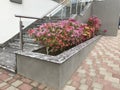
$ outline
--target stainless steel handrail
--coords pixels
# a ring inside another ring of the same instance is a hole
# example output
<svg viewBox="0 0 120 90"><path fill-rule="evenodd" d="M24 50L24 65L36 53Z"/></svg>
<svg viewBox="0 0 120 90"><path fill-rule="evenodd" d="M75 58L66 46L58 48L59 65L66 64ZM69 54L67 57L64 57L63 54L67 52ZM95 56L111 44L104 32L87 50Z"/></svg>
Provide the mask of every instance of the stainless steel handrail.
<svg viewBox="0 0 120 90"><path fill-rule="evenodd" d="M41 18L28 16L19 15L15 15L15 17L23 18L34 19L41 19Z"/></svg>
<svg viewBox="0 0 120 90"><path fill-rule="evenodd" d="M51 19L51 13L51 12L61 5L64 5L62 4L66 2L64 1L67 1L68 4L68 0L64 0L60 3L60 4L56 6L45 14L40 18L38 17L26 16L20 15L16 15L14 16L20 18L20 23L19 21L20 25L20 49L23 50L23 32L22 34L23 30L23 24L21 19L24 18L33 19L37 19L42 20L46 18L48 14L49 15L50 13L50 16L47 18ZM69 1L70 5L70 17L72 14L72 2L71 4L70 0ZM78 6L78 2L79 4L78 0L77 0L76 5L76 13L77 15ZM61 18L62 19L63 19L62 15L63 13L63 9L62 7ZM66 3L65 5L67 5Z"/></svg>
<svg viewBox="0 0 120 90"><path fill-rule="evenodd" d="M58 5L56 6L45 14L40 18L36 17L28 16L19 15L15 15L15 17L23 18L36 19L41 19L48 15L50 13L62 4L67 0L65 0L63 1Z"/></svg>
<svg viewBox="0 0 120 90"><path fill-rule="evenodd" d="M44 17L45 17L55 9L64 3L66 0L62 1L59 5L56 6L48 12L41 17L42 18L28 16L18 15L16 15L14 16L20 18L19 24L20 26L20 48L23 52L23 24L21 19L23 18L34 19L44 19Z"/></svg>
<svg viewBox="0 0 120 90"><path fill-rule="evenodd" d="M58 7L63 4L66 0L63 0L60 4L56 6L48 12L42 16L42 17L46 16Z"/></svg>

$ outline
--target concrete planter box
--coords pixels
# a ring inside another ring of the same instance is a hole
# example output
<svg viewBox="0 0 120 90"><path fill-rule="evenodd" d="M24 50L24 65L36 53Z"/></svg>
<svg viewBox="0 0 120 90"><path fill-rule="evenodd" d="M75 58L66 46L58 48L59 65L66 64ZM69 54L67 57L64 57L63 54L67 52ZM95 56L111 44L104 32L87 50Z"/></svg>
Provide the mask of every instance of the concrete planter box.
<svg viewBox="0 0 120 90"><path fill-rule="evenodd" d="M95 37L91 39L86 41L86 42L79 44L79 45L72 48L56 56L52 56L39 53L29 52L22 52L20 51L16 52L17 68L17 73L32 79L45 84L52 87L56 90L62 90L62 89L66 83L71 77L72 75L75 71L80 65L81 63L86 57L92 49L96 43L100 38L102 36L95 36Z"/></svg>

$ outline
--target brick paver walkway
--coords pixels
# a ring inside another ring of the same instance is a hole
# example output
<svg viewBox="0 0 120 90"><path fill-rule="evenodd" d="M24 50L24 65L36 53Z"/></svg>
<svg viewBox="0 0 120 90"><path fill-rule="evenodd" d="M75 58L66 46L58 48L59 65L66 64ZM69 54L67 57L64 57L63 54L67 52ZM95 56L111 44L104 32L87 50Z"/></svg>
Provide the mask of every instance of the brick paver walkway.
<svg viewBox="0 0 120 90"><path fill-rule="evenodd" d="M120 90L120 30L117 37L102 37L98 43L97 43L95 47L89 55L83 62L77 70L73 75L64 88L64 90ZM0 90L52 90L54 89L49 89L46 85L38 83L34 81L19 75L15 75L9 72L2 69L0 69Z"/></svg>

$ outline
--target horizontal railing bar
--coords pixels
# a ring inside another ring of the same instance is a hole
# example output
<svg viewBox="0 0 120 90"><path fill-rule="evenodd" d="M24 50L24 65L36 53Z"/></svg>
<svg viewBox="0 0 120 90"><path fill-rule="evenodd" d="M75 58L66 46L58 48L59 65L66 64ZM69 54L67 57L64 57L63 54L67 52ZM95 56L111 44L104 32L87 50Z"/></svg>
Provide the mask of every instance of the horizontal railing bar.
<svg viewBox="0 0 120 90"><path fill-rule="evenodd" d="M66 0L62 1L59 5L56 6L47 13L43 15L43 17L48 15L49 14L58 7L63 4Z"/></svg>
<svg viewBox="0 0 120 90"><path fill-rule="evenodd" d="M41 18L29 16L17 15L14 16L16 17L23 18L36 19L44 19L44 16L45 17L51 12L55 9L66 1L67 0L62 1L59 5L56 6L47 13L43 15L43 17Z"/></svg>
<svg viewBox="0 0 120 90"><path fill-rule="evenodd" d="M17 15L14 16L17 17L22 18L35 19L44 20L46 18L50 18L48 17L40 18L27 16ZM51 19L56 20L60 20L60 18L56 17L51 17ZM67 19L69 18L64 18Z"/></svg>
<svg viewBox="0 0 120 90"><path fill-rule="evenodd" d="M78 1L82 3L83 2L93 3L91 2L103 2L105 0L98 0L86 1L80 1L80 0Z"/></svg>
<svg viewBox="0 0 120 90"><path fill-rule="evenodd" d="M15 17L24 18L35 19L43 19L41 18L33 17L29 16L17 15L15 15Z"/></svg>

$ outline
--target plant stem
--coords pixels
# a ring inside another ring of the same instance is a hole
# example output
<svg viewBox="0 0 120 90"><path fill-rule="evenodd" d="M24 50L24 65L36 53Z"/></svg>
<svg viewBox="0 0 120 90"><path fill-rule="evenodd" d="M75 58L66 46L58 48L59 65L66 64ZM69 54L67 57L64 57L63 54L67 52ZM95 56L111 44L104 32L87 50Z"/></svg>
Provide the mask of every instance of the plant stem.
<svg viewBox="0 0 120 90"><path fill-rule="evenodd" d="M46 47L47 56L49 53L49 47Z"/></svg>

